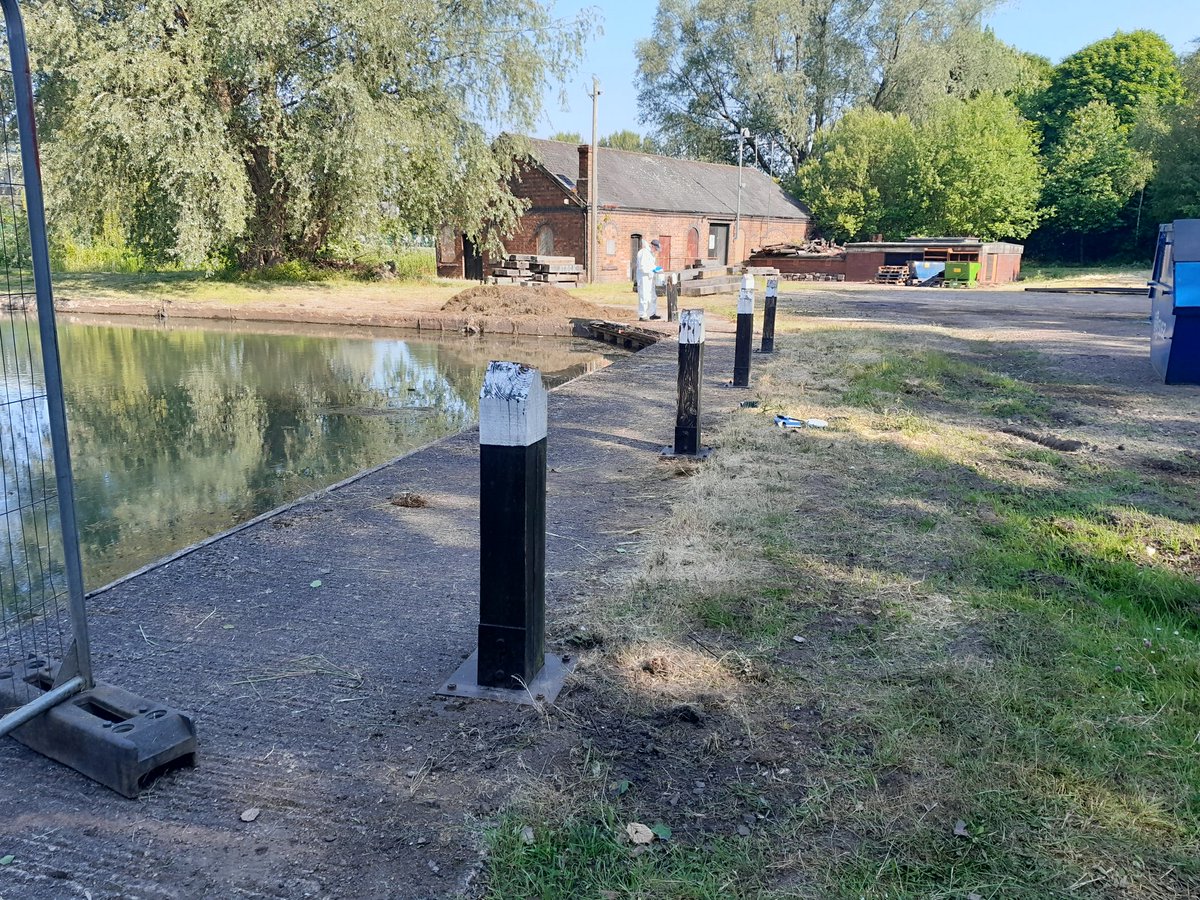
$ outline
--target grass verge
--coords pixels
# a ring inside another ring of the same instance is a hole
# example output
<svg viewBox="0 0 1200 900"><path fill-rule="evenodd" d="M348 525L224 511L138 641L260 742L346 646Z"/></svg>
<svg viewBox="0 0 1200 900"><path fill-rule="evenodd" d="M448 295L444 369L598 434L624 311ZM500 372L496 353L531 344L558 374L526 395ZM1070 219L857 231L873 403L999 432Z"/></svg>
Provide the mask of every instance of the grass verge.
<svg viewBox="0 0 1200 900"><path fill-rule="evenodd" d="M580 601L561 637L585 648L585 679L556 713L572 740L550 779L543 772L491 832L486 890L491 897L1154 898L1200 896L1200 467L1178 398L1076 383L1035 356L925 330L854 330L785 320L781 354L759 371L760 410L741 410L712 437L720 452L689 479L669 481L675 502L669 522L642 545L642 574L626 590ZM773 411L829 420L826 430L781 431L771 424ZM1079 452L1060 452L1029 439L1066 428L1085 445ZM669 836L638 845L626 835L630 823L664 827Z"/></svg>

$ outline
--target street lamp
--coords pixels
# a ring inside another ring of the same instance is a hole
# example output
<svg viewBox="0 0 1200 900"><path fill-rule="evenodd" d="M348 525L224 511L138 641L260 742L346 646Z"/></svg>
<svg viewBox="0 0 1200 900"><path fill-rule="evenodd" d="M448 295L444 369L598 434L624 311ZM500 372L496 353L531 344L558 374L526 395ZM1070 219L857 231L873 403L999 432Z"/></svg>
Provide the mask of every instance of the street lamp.
<svg viewBox="0 0 1200 900"><path fill-rule="evenodd" d="M748 128L743 127L739 133L738 179L737 205L736 214L735 239L735 247L741 239L741 204L743 184L742 171L744 152L744 142L750 136L750 132Z"/></svg>

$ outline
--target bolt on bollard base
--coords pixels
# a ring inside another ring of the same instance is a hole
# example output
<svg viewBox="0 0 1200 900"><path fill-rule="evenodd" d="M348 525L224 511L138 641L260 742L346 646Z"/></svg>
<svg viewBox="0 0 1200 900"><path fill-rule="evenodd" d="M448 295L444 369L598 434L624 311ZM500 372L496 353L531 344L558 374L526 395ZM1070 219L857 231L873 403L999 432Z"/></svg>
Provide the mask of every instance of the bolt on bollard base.
<svg viewBox="0 0 1200 900"><path fill-rule="evenodd" d="M704 318L702 309L684 309L680 318L678 362L678 398L674 445L663 449L659 455L664 459L704 460L712 453L711 448L700 447L701 382L703 365L704 333Z"/></svg>
<svg viewBox="0 0 1200 900"><path fill-rule="evenodd" d="M480 395L480 609L477 651L444 683L438 693L530 704L554 700L573 665L571 656L546 656L544 649L545 540L547 395L538 370L512 362L491 362Z"/></svg>
<svg viewBox="0 0 1200 900"><path fill-rule="evenodd" d="M533 706L543 703L552 703L557 699L567 676L575 670L576 660L571 654L549 654L545 656L543 666L528 683L512 688L486 686L478 681L478 668L479 650L470 655L436 693L441 696L458 697L487 700Z"/></svg>

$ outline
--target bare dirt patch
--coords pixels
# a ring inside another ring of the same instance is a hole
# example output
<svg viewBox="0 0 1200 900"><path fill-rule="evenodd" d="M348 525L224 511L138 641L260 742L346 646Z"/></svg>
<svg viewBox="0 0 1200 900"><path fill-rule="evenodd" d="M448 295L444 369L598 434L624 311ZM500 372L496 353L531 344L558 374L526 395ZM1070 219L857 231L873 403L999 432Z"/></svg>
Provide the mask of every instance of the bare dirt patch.
<svg viewBox="0 0 1200 900"><path fill-rule="evenodd" d="M443 312L461 315L512 318L536 318L551 319L574 318L601 319L614 317L614 312L581 299L554 285L478 285L456 294L442 308Z"/></svg>

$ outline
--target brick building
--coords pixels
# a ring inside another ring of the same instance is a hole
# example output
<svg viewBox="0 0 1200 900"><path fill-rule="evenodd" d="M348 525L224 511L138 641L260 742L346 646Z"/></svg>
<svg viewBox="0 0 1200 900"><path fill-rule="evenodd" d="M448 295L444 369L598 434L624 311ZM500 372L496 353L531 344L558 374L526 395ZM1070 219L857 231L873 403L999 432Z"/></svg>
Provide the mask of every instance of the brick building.
<svg viewBox="0 0 1200 900"><path fill-rule="evenodd" d="M658 258L665 269L681 269L699 260L733 264L747 259L754 249L769 244L804 241L810 231L810 215L803 206L784 192L769 176L754 168L744 166L740 205L741 236L735 234L738 217L738 167L693 161L600 147L596 166L599 189L596 242L598 280L623 282L631 277L632 261L641 240L658 239L663 246ZM531 203L514 232L502 239L507 253L570 256L585 264L589 146L530 138L530 156L522 161L512 191ZM482 279L490 265L463 235L444 229L437 246L439 276Z"/></svg>

